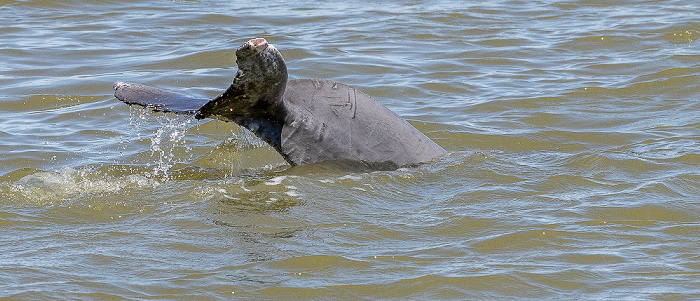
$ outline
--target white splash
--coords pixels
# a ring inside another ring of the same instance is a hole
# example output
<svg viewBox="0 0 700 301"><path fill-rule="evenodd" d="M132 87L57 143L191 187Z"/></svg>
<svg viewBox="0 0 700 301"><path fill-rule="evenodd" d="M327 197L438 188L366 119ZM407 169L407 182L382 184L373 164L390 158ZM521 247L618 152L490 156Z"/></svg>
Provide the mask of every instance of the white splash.
<svg viewBox="0 0 700 301"><path fill-rule="evenodd" d="M154 175L163 174L167 179L169 171L177 161L174 151L176 147L185 146L186 142L184 138L194 119L188 116L173 116L165 115L158 119L161 126L151 138L151 147L152 155L159 155L154 168Z"/></svg>
<svg viewBox="0 0 700 301"><path fill-rule="evenodd" d="M103 174L98 172L94 172L86 168L78 169L66 167L58 171L38 172L24 177L13 183L7 183L0 188L0 194L15 200L30 200L35 203L44 204L52 204L56 202L60 202L77 196L89 194L93 195L114 193L118 193L126 188L143 187L155 187L159 185L158 181L145 177L144 175L134 174L116 177L107 177Z"/></svg>
<svg viewBox="0 0 700 301"><path fill-rule="evenodd" d="M150 148L152 157L156 157L156 161L145 164L148 166L154 165L151 176L164 176L167 181L170 169L177 163L187 159L182 157L182 154L174 152L176 149L184 147L187 154L192 149L186 145L185 137L195 119L191 116L167 114L152 113L150 108L144 108L140 110L133 108L130 111L130 124L133 128L132 132L137 134L139 141L147 130L145 125L151 124L154 119L161 125L150 138L151 142ZM190 160L192 155L190 154Z"/></svg>

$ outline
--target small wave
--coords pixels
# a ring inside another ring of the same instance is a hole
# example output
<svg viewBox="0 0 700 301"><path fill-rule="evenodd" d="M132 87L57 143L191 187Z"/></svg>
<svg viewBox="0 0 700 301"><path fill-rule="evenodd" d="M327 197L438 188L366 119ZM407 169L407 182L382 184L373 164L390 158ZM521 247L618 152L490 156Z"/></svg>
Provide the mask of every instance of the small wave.
<svg viewBox="0 0 700 301"><path fill-rule="evenodd" d="M16 203L33 203L47 205L54 204L87 195L94 195L122 193L124 189L144 187L154 187L159 185L158 181L143 174L132 174L115 177L106 176L99 172L95 172L87 168L77 169L66 167L57 172L47 171L41 171L27 175L15 182L0 183L0 194L5 202Z"/></svg>
<svg viewBox="0 0 700 301"><path fill-rule="evenodd" d="M257 212L284 211L291 207L295 206L300 202L298 188L294 183L298 181L298 177L294 176L264 176L261 178L253 175L251 179L247 177L231 180L213 183L202 188L195 194L209 201L219 201L214 203L217 207L216 211L221 215L221 222L228 224L236 223L234 221L226 222L228 214L239 212Z"/></svg>

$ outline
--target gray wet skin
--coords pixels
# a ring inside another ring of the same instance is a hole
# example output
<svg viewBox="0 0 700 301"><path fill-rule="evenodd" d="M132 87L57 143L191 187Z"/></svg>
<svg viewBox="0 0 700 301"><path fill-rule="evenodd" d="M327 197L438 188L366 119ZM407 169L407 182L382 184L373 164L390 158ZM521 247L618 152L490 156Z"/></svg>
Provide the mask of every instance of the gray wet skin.
<svg viewBox="0 0 700 301"><path fill-rule="evenodd" d="M397 115L364 93L344 84L328 80L314 79L287 80L287 68L279 51L262 37L250 40L236 50L238 70L232 84L223 94L209 101L138 84L119 82L114 84L115 96L123 102L152 108L157 111L172 112L178 114L194 114L197 119L212 118L233 122L250 130L277 150L290 165L299 165L327 161L345 161L388 164L400 167L429 162L444 154L445 150Z"/></svg>

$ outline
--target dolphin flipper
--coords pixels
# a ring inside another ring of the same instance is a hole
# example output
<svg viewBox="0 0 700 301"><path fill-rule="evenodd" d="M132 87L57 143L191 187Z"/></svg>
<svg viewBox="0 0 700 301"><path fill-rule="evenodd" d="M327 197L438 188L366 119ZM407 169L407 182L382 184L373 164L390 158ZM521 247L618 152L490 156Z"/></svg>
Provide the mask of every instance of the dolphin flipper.
<svg viewBox="0 0 700 301"><path fill-rule="evenodd" d="M116 82L114 85L115 97L126 104L135 105L151 108L155 111L172 112L178 114L193 115L201 107L210 100L206 99L201 99L148 86L139 84L122 82Z"/></svg>

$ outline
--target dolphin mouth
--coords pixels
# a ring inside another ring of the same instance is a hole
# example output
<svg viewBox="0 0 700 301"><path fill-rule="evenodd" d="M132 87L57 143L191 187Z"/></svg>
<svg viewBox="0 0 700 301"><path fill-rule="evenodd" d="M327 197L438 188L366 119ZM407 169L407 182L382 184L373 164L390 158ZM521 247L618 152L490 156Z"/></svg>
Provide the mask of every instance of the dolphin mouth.
<svg viewBox="0 0 700 301"><path fill-rule="evenodd" d="M267 49L269 45L267 41L263 38L255 38L248 41L239 47L236 52L237 56L243 55L245 56L257 53L260 53Z"/></svg>

